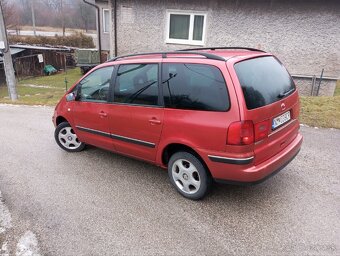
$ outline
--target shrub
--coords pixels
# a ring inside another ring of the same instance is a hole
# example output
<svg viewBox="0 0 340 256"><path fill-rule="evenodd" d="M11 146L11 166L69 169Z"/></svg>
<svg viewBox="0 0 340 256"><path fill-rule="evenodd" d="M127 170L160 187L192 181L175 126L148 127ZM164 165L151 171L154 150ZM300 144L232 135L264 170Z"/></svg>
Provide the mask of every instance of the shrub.
<svg viewBox="0 0 340 256"><path fill-rule="evenodd" d="M23 36L11 35L9 36L9 40L10 44L15 44L19 43L33 45L42 45L65 46L83 48L94 48L95 46L93 42L93 38L82 33L77 32L69 36L61 36L55 35L54 37L40 36Z"/></svg>

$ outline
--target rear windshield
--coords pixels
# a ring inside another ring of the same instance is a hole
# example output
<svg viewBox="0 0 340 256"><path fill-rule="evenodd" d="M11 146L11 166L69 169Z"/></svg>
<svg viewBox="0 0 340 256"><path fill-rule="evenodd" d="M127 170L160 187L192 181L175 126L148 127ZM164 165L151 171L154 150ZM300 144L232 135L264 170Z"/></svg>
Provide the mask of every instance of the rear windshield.
<svg viewBox="0 0 340 256"><path fill-rule="evenodd" d="M275 102L291 94L295 89L295 85L291 77L283 65L275 58L271 56L266 57L261 57L243 61L235 64L235 68L240 84L242 88L247 107L249 109L255 109Z"/></svg>

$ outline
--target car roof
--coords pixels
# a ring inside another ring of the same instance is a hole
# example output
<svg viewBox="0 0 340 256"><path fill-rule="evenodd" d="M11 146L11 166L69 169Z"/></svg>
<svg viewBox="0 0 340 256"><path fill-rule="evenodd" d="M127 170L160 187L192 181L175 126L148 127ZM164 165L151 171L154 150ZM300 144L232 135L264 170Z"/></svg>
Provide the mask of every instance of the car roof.
<svg viewBox="0 0 340 256"><path fill-rule="evenodd" d="M127 55L119 56L109 60L105 63L99 66L106 66L116 62L116 61L120 64L126 62L124 61L130 62L136 61L136 60L145 62L152 61L159 61L162 59L168 59L175 58L188 59L192 60L195 59L206 60L227 61L232 58L234 59L241 60L256 57L270 55L270 54L258 49L251 48L237 47L217 47L213 48L201 48L187 49L175 51L159 52L139 53Z"/></svg>
<svg viewBox="0 0 340 256"><path fill-rule="evenodd" d="M241 49L219 49L215 50L202 50L199 52L204 52L222 57L226 59L227 60L233 57L246 57L250 56L263 55L264 51L260 51Z"/></svg>

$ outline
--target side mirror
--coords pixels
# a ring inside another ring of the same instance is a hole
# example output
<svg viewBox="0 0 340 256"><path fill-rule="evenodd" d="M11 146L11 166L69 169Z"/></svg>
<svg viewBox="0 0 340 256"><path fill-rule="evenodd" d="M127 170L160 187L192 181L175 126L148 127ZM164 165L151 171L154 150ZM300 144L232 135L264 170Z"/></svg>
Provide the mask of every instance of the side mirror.
<svg viewBox="0 0 340 256"><path fill-rule="evenodd" d="M75 101L76 97L75 93L73 92L70 93L66 95L66 100L69 101Z"/></svg>

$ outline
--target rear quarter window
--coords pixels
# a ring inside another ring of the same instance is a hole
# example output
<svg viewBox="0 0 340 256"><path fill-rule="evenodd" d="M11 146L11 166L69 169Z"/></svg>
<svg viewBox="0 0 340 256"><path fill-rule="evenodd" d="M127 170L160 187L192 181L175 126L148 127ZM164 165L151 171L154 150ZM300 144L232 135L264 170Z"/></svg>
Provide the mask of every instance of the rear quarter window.
<svg viewBox="0 0 340 256"><path fill-rule="evenodd" d="M175 63L169 63L167 64L163 64L162 73L162 82L165 107L170 108L194 110L213 111L227 111L230 105L228 92L224 78L221 72L217 67L209 65L199 64Z"/></svg>
<svg viewBox="0 0 340 256"><path fill-rule="evenodd" d="M287 96L295 90L295 85L290 75L284 66L273 56L266 56L243 61L238 63L234 66L243 92L247 107L249 110L265 106L278 101L285 96Z"/></svg>

